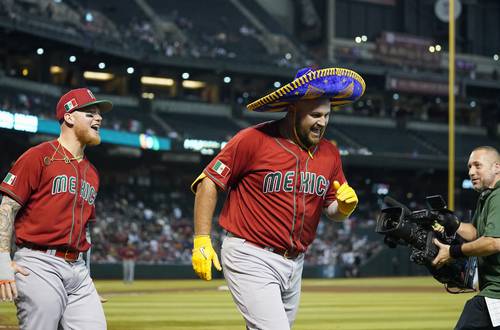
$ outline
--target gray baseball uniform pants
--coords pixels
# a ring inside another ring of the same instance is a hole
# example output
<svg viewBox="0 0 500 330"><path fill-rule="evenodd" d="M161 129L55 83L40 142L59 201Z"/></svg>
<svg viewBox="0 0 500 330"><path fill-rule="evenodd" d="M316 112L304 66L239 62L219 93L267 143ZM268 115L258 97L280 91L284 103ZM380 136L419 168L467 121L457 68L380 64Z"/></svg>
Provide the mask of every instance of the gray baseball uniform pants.
<svg viewBox="0 0 500 330"><path fill-rule="evenodd" d="M247 330L290 330L294 322L300 299L301 281L304 259L303 254L292 260L254 245L241 238L233 237L226 237L223 242L221 253L223 272L234 301L246 322Z"/></svg>
<svg viewBox="0 0 500 330"><path fill-rule="evenodd" d="M125 259L122 261L123 273L123 281L127 283L131 283L134 281L135 261L136 260L130 259Z"/></svg>
<svg viewBox="0 0 500 330"><path fill-rule="evenodd" d="M16 299L17 315L21 330L56 330L60 329L83 330L105 330L107 326L102 305L85 263L82 258L74 262L68 262L61 258L39 251L22 248L15 253L14 261L29 271L29 275L16 274L16 283L18 290L18 299Z"/></svg>

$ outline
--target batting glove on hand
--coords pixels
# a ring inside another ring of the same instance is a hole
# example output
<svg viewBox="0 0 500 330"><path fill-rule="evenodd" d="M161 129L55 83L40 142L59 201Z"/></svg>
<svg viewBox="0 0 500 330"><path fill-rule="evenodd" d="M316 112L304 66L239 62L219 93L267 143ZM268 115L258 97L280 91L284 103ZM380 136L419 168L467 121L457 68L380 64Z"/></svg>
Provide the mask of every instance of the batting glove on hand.
<svg viewBox="0 0 500 330"><path fill-rule="evenodd" d="M11 301L18 296L17 289L15 283L15 276L14 274L18 272L26 276L29 274L23 267L17 266L15 262L11 262L10 253L6 252L0 252L0 297L3 301L7 300Z"/></svg>
<svg viewBox="0 0 500 330"><path fill-rule="evenodd" d="M338 211L345 216L349 216L355 209L358 203L358 198L353 188L349 186L346 182L341 185L338 181L334 181L334 187L336 190L336 197L338 205Z"/></svg>
<svg viewBox="0 0 500 330"><path fill-rule="evenodd" d="M194 247L192 251L192 265L195 272L200 278L208 281L212 279L212 263L217 270L220 271L222 270L218 257L211 243L210 235L198 235L194 237Z"/></svg>

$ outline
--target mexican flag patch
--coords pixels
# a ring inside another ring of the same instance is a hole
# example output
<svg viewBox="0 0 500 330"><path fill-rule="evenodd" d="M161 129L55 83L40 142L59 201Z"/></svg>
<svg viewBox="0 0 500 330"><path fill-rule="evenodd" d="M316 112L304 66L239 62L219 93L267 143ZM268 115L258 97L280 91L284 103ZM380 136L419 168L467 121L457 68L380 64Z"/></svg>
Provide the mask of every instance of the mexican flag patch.
<svg viewBox="0 0 500 330"><path fill-rule="evenodd" d="M11 173L9 172L4 179L3 182L7 184L12 186L12 184L13 186L17 177Z"/></svg>
<svg viewBox="0 0 500 330"><path fill-rule="evenodd" d="M219 160L213 165L212 169L218 174L223 177L226 177L229 172L230 172L230 168Z"/></svg>
<svg viewBox="0 0 500 330"><path fill-rule="evenodd" d="M64 104L64 109L65 107L66 112L68 112L77 106L78 106L78 105L75 99L74 98L72 99L68 102Z"/></svg>

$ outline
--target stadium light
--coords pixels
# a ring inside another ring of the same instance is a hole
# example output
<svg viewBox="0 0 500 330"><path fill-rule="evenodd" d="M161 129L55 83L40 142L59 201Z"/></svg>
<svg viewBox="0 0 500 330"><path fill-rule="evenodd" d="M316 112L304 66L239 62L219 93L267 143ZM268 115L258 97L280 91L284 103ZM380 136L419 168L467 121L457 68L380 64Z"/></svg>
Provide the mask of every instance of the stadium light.
<svg viewBox="0 0 500 330"><path fill-rule="evenodd" d="M399 98L399 94L398 93L394 93L393 95L393 99L396 100L400 99Z"/></svg>
<svg viewBox="0 0 500 330"><path fill-rule="evenodd" d="M227 76L226 75L223 79L224 83L229 84L231 81L231 77Z"/></svg>
<svg viewBox="0 0 500 330"><path fill-rule="evenodd" d="M90 80L99 80L103 81L110 80L114 78L114 75L110 73L103 72L85 71L83 75L85 79Z"/></svg>
<svg viewBox="0 0 500 330"><path fill-rule="evenodd" d="M147 99L154 99L155 95L154 93L144 92L142 94L142 98Z"/></svg>
<svg viewBox="0 0 500 330"><path fill-rule="evenodd" d="M98 64L98 68L100 69L104 69L106 66L107 65L103 62L101 62Z"/></svg>
<svg viewBox="0 0 500 330"><path fill-rule="evenodd" d="M281 87L281 85L280 81L275 81L274 83L274 87L277 88Z"/></svg>
<svg viewBox="0 0 500 330"><path fill-rule="evenodd" d="M477 103L476 105L476 101L472 100L470 103L470 107L474 108L475 106L476 108Z"/></svg>
<svg viewBox="0 0 500 330"><path fill-rule="evenodd" d="M188 72L184 72L183 74L182 72L182 79L189 79L190 75Z"/></svg>
<svg viewBox="0 0 500 330"><path fill-rule="evenodd" d="M435 47L435 50L438 52L440 52L442 48L441 45L437 44Z"/></svg>
<svg viewBox="0 0 500 330"><path fill-rule="evenodd" d="M38 55L43 55L44 53L44 49L42 48L38 48L36 52Z"/></svg>
<svg viewBox="0 0 500 330"><path fill-rule="evenodd" d="M22 76L28 76L29 72L30 71L26 68L23 68L21 72L22 74Z"/></svg>
<svg viewBox="0 0 500 330"><path fill-rule="evenodd" d="M69 57L69 62L73 63L76 62L76 58L77 60L76 56L72 55Z"/></svg>
<svg viewBox="0 0 500 330"><path fill-rule="evenodd" d="M202 88L206 86L206 83L201 81L187 80L185 80L182 82L182 86L187 89L197 89Z"/></svg>
<svg viewBox="0 0 500 330"><path fill-rule="evenodd" d="M173 86L174 84L174 80L170 78L166 78L147 76L142 76L141 79L141 83L145 85L149 85L166 86Z"/></svg>
<svg viewBox="0 0 500 330"><path fill-rule="evenodd" d="M127 69L127 73L129 74L133 74L135 71L136 70L132 67L128 67Z"/></svg>
<svg viewBox="0 0 500 330"><path fill-rule="evenodd" d="M91 12L87 12L85 15L85 20L88 22L92 22L93 20L93 16Z"/></svg>
<svg viewBox="0 0 500 330"><path fill-rule="evenodd" d="M59 66L53 65L55 66L51 66L50 69L49 68L51 74L59 74L63 72L63 69Z"/></svg>
<svg viewBox="0 0 500 330"><path fill-rule="evenodd" d="M285 56L286 61L287 60L291 60L292 58L292 54L290 53L286 53Z"/></svg>
<svg viewBox="0 0 500 330"><path fill-rule="evenodd" d="M355 42L359 44L360 43L362 42L362 38L358 36L355 37Z"/></svg>
<svg viewBox="0 0 500 330"><path fill-rule="evenodd" d="M367 42L367 40L368 40L366 35L362 35L361 37L361 41L363 42Z"/></svg>
<svg viewBox="0 0 500 330"><path fill-rule="evenodd" d="M499 55L498 54L494 54L493 57L494 61L498 61L499 59Z"/></svg>
<svg viewBox="0 0 500 330"><path fill-rule="evenodd" d="M429 46L429 52L434 53L436 50L435 46Z"/></svg>

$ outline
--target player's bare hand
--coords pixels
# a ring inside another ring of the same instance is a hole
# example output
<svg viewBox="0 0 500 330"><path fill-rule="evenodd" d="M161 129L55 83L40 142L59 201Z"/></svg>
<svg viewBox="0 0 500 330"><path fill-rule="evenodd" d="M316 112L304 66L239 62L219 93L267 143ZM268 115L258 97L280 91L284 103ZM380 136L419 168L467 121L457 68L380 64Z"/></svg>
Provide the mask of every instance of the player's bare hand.
<svg viewBox="0 0 500 330"><path fill-rule="evenodd" d="M194 245L192 257L192 265L195 272L200 278L208 281L212 279L212 263L217 270L220 271L222 270L218 257L211 243L210 235L199 235L194 237Z"/></svg>
<svg viewBox="0 0 500 330"><path fill-rule="evenodd" d="M3 301L12 301L17 298L17 289L14 274L20 273L26 276L30 273L25 269L14 262L10 262L10 255L8 259L3 254L2 262L3 260L2 266L0 270L0 299Z"/></svg>
<svg viewBox="0 0 500 330"><path fill-rule="evenodd" d="M439 251L437 257L432 261L432 265L439 269L440 268L446 264L451 261L450 253L449 252L450 246L442 243L438 240L434 238L433 241L434 244L439 247Z"/></svg>

